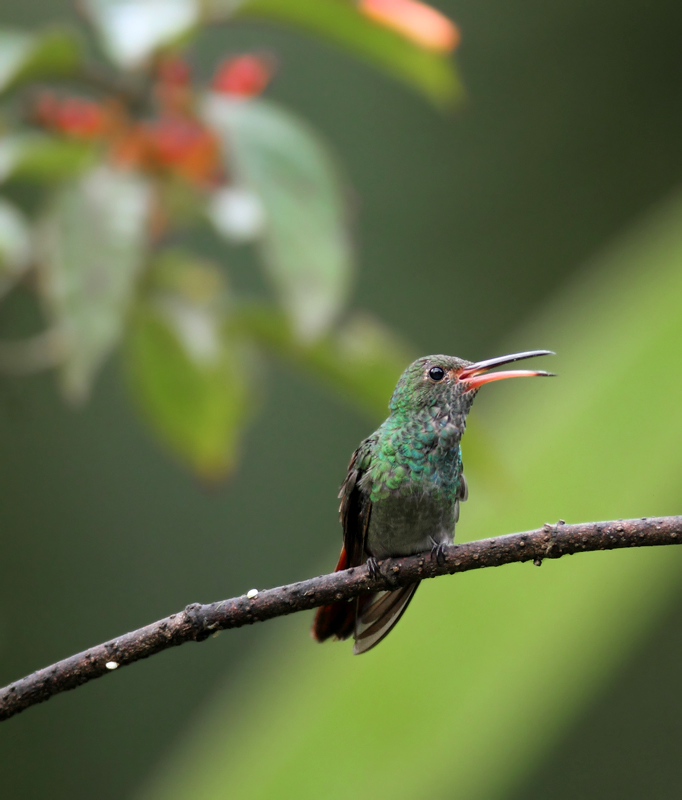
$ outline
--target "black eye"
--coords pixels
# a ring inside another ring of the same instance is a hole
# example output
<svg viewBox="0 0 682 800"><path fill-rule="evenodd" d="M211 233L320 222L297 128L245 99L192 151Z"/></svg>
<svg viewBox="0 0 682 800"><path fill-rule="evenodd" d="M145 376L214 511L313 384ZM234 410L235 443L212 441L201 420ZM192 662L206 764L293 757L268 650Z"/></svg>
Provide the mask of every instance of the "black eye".
<svg viewBox="0 0 682 800"><path fill-rule="evenodd" d="M430 379L436 382L442 381L445 376L445 372L444 369L438 366L435 366L430 369L428 374Z"/></svg>

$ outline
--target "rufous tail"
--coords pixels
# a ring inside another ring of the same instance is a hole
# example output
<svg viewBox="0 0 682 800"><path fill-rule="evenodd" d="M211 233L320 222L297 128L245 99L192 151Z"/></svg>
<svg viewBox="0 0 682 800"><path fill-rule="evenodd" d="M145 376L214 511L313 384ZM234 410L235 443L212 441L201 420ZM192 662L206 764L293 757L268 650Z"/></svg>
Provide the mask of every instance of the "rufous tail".
<svg viewBox="0 0 682 800"><path fill-rule="evenodd" d="M317 641L322 642L332 637L339 639L346 639L353 634L355 625L356 605L356 599L349 601L341 601L320 607L316 613L311 630L312 637ZM348 568L348 558L345 548L342 548L340 558L334 571L340 571Z"/></svg>

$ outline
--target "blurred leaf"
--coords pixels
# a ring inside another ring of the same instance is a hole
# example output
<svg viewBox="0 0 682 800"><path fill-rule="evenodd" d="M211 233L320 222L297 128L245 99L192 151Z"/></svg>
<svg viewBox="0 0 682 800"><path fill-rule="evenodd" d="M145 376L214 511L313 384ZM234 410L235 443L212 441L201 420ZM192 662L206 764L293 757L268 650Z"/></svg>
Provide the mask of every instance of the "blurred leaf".
<svg viewBox="0 0 682 800"><path fill-rule="evenodd" d="M0 137L0 182L12 178L27 180L39 183L62 180L76 175L93 166L97 150L89 143L66 140L31 132Z"/></svg>
<svg viewBox="0 0 682 800"><path fill-rule="evenodd" d="M139 67L157 50L174 42L189 32L199 22L200 8L199 0L83 0L83 6L99 33L108 56L121 67L131 69Z"/></svg>
<svg viewBox="0 0 682 800"><path fill-rule="evenodd" d="M47 310L64 341L66 354L61 377L65 395L74 402L87 397L97 369L119 340L128 308L145 253L145 234L151 199L150 189L145 181L133 174L100 167L77 182L66 186L58 192L42 225L39 264L41 293Z"/></svg>
<svg viewBox="0 0 682 800"><path fill-rule="evenodd" d="M222 698L213 698L195 733L159 767L153 784L140 794L146 800L219 800L228 790L231 800L423 798L503 798L509 793L557 740L678 591L682 548L638 548L545 561L540 569L528 564L481 570L424 583L399 628L372 653L355 659L348 644L315 645L306 634L311 615L298 615L273 627L271 649L245 664L240 682L232 676ZM543 317L507 347L512 351L532 342L556 349L558 379L544 382L511 382L481 396L472 413L485 419L506 462L519 479L514 494L487 495L470 474L470 496L457 529L460 540L524 530L561 517L571 521L679 513L682 466L682 372L676 368L682 336L682 195L623 242L543 312Z"/></svg>
<svg viewBox="0 0 682 800"><path fill-rule="evenodd" d="M0 197L0 296L6 292L23 273L29 264L30 258L30 239L28 225L22 214L11 203Z"/></svg>
<svg viewBox="0 0 682 800"><path fill-rule="evenodd" d="M376 418L386 414L389 398L402 371L415 357L408 346L393 332L369 314L358 313L336 330L309 344L300 342L286 317L274 308L254 305L242 308L233 315L231 324L235 329L247 334L272 353L327 383L337 392L368 411Z"/></svg>
<svg viewBox="0 0 682 800"><path fill-rule="evenodd" d="M74 32L64 29L54 29L35 34L31 34L14 30L0 29L0 91L4 91L23 81L46 77L68 76L74 74L80 66L83 57L81 40Z"/></svg>
<svg viewBox="0 0 682 800"><path fill-rule="evenodd" d="M270 20L292 26L330 41L386 71L424 94L439 106L451 105L461 94L461 86L451 59L447 56L426 50L403 36L376 23L360 13L354 3L349 0L245 0L240 3L229 0L209 0L208 7L217 13L231 14L240 17Z"/></svg>
<svg viewBox="0 0 682 800"><path fill-rule="evenodd" d="M230 471L236 458L241 432L247 413L248 393L243 342L227 331L225 324L225 289L220 270L188 256L172 255L159 261L152 276L154 285L137 304L127 338L126 363L131 389L149 422L161 439L203 478L217 480Z"/></svg>
<svg viewBox="0 0 682 800"><path fill-rule="evenodd" d="M166 215L169 228L178 230L206 224L206 215L207 195L203 187L188 183L188 181L177 174L169 173L159 178L157 185L161 198L161 205Z"/></svg>
<svg viewBox="0 0 682 800"><path fill-rule="evenodd" d="M266 216L262 247L263 257L270 277L299 335L308 341L319 335L332 324L347 298L351 268L351 253L346 229L342 188L334 162L325 146L307 126L293 115L273 103L258 99L234 100L211 94L205 104L206 118L220 136L227 164L241 185L253 191L261 201Z"/></svg>

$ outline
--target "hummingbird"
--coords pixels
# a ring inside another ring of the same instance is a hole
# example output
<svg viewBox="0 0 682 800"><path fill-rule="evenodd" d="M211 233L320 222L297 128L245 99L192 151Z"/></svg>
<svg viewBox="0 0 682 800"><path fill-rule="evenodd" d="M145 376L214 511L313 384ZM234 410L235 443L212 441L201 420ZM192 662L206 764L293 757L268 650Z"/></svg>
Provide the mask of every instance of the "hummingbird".
<svg viewBox="0 0 682 800"><path fill-rule="evenodd" d="M474 362L447 355L432 355L417 359L402 373L389 403L389 416L375 432L363 440L352 456L346 477L339 492L343 545L335 572L367 563L371 572L377 573L377 560L429 552L438 562L442 560L445 548L453 543L460 506L468 497L467 483L464 477L460 444L469 411L480 387L487 383L514 377L553 376L549 372L530 370L510 370L491 372L493 368L537 356L554 354L547 350L535 350ZM311 631L313 638L321 642L333 637L339 641L354 636L354 655L367 652L385 638L402 616L418 588L419 582L398 589L374 592L349 601L338 601L318 609Z"/></svg>

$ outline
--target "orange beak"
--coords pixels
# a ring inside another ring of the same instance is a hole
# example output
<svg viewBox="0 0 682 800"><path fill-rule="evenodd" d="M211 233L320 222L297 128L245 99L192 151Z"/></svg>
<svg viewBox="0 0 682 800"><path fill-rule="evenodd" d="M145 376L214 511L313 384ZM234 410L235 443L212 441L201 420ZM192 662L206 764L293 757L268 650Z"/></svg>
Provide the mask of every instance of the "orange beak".
<svg viewBox="0 0 682 800"><path fill-rule="evenodd" d="M510 370L490 373L489 371L495 367L537 356L548 355L554 355L553 351L543 350L537 350L513 354L477 362L461 370L457 376L458 380L466 384L468 390L477 389L483 384L508 378L523 377L553 376L555 374L543 371L523 370Z"/></svg>

